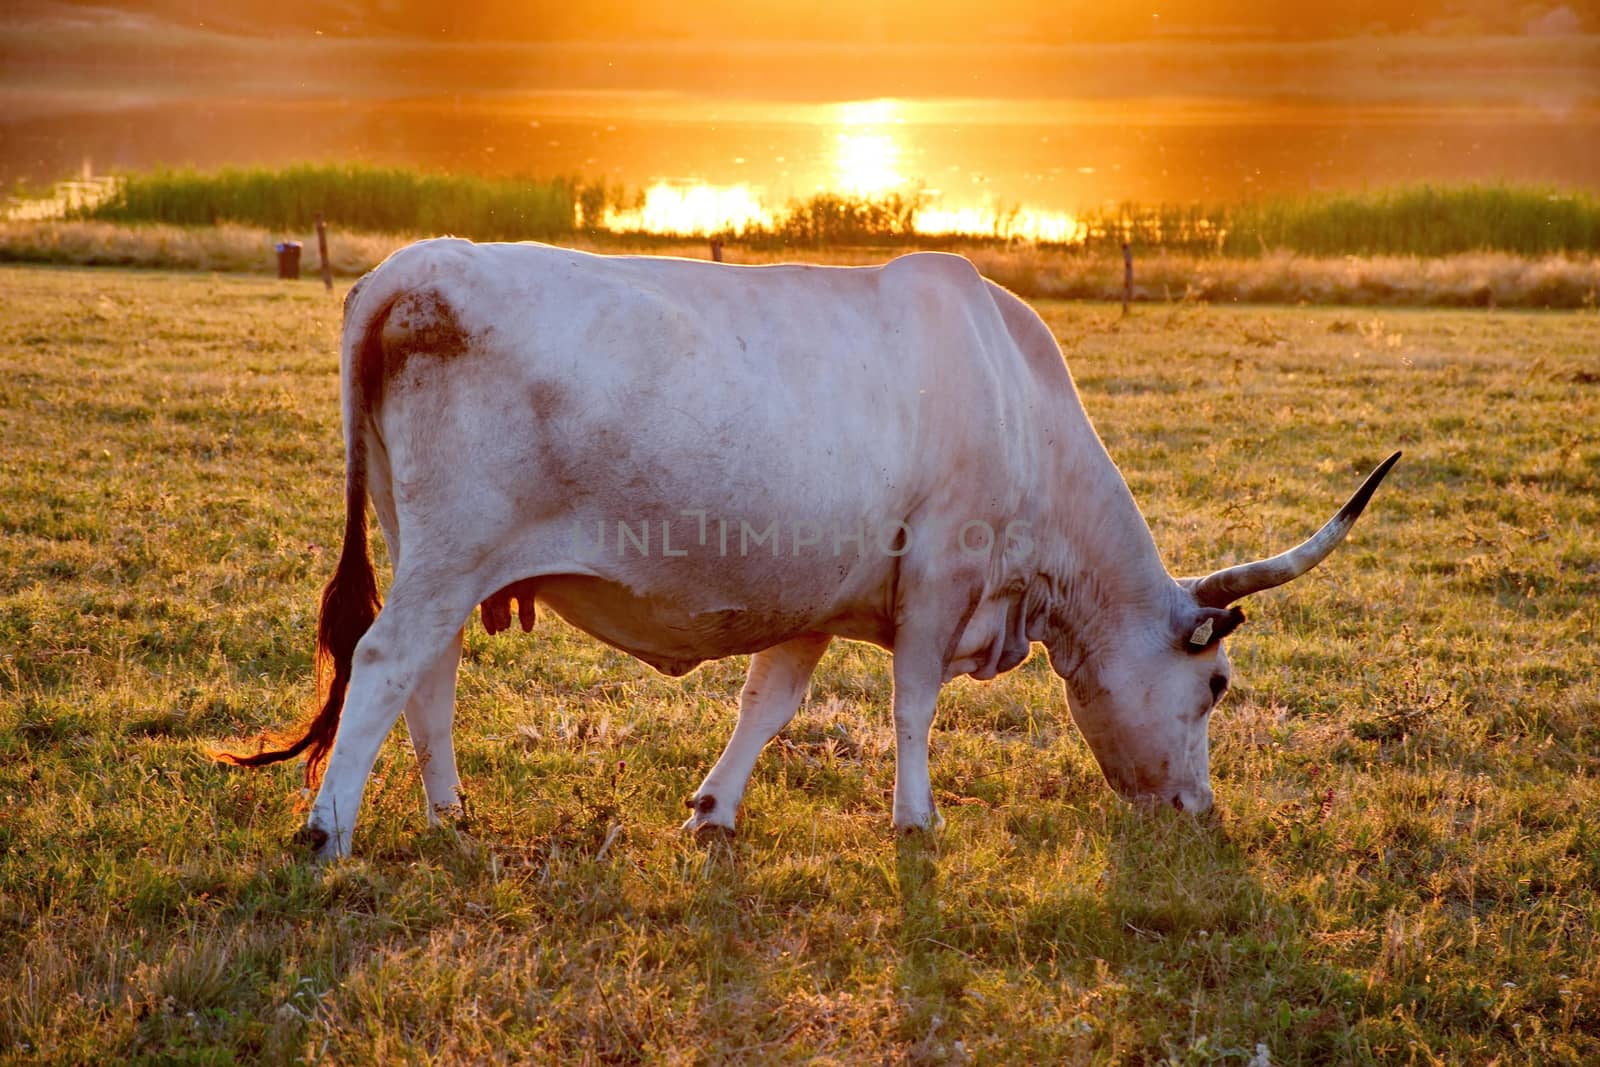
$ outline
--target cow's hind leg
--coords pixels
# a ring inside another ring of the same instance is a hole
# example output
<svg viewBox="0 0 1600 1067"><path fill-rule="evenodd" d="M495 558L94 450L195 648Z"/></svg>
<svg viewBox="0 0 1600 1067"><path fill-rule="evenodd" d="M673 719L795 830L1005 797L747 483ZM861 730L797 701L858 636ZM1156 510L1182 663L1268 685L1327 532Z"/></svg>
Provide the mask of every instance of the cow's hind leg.
<svg viewBox="0 0 1600 1067"><path fill-rule="evenodd" d="M829 635L813 634L797 638L754 654L741 694L738 718L734 732L721 756L688 803L692 811L683 828L695 832L716 828L732 832L738 807L760 751L794 717L814 669L831 639Z"/></svg>
<svg viewBox="0 0 1600 1067"><path fill-rule="evenodd" d="M355 649L348 693L322 782L304 830L308 842L324 857L347 855L364 788L382 742L427 673L447 655L476 599L470 586L435 574L425 575L412 571L396 578L385 606Z"/></svg>
<svg viewBox="0 0 1600 1067"><path fill-rule="evenodd" d="M459 780L452 737L457 677L462 645L462 634L458 631L446 650L422 676L405 708L405 718L424 788L429 822L438 825L441 816L459 808Z"/></svg>

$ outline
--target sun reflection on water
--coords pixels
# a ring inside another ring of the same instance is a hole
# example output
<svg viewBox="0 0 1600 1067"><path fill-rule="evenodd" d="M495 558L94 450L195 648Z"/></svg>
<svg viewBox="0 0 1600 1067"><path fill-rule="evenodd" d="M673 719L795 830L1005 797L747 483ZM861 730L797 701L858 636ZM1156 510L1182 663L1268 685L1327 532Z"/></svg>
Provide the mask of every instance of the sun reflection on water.
<svg viewBox="0 0 1600 1067"><path fill-rule="evenodd" d="M1049 242L1072 242L1083 238L1084 225L1070 213L1046 211L985 201L964 203L941 191L928 189L906 175L909 160L915 157L915 126L908 125L902 100L885 98L842 102L827 106L819 117L831 133L831 156L823 161L809 195L824 193L871 199L899 196L917 203L915 231L931 236L972 235ZM602 225L613 231L692 236L722 233L742 234L778 226L791 196L774 195L762 186L746 183L723 185L694 181L660 180L650 186L635 209L607 209Z"/></svg>
<svg viewBox="0 0 1600 1067"><path fill-rule="evenodd" d="M990 206L950 208L933 207L921 209L916 216L916 232L928 235L977 235L1042 242L1067 243L1081 241L1086 233L1086 226L1071 213L1018 209L1009 210Z"/></svg>
<svg viewBox="0 0 1600 1067"><path fill-rule="evenodd" d="M623 210L607 209L604 221L605 228L621 232L643 232L656 234L699 235L732 232L738 234L751 229L769 226L773 221L771 212L764 207L757 191L747 184L724 186L701 183L680 183L660 180L645 191L642 204L637 209Z"/></svg>
<svg viewBox="0 0 1600 1067"><path fill-rule="evenodd" d="M904 189L910 183L898 168L904 150L896 127L905 124L899 113L898 101L891 99L846 102L836 105L834 119L837 126L832 185L834 190L855 196L878 196Z"/></svg>

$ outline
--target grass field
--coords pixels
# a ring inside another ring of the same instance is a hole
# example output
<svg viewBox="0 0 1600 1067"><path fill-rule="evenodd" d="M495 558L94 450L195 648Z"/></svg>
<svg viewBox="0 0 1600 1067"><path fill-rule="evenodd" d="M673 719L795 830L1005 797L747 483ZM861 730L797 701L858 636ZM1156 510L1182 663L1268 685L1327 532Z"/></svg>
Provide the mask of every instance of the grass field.
<svg viewBox="0 0 1600 1067"><path fill-rule="evenodd" d="M1236 683L1212 726L1218 820L1139 814L1113 798L1072 726L1042 655L994 682L947 686L934 736L934 784L948 825L936 838L892 834L888 657L865 647L838 645L823 661L802 714L759 763L736 841L708 849L678 834L683 804L731 730L741 663L716 663L674 682L552 620L516 640L469 631L457 733L471 816L462 829L427 830L414 763L400 729L382 752L352 860L314 869L287 847L301 818L295 768L242 772L210 761L207 746L296 719L308 701L313 606L341 530L335 293L256 278L13 267L0 269L0 779L0 1062L1114 1063L1593 1062L1600 1056L1600 652L1600 364L1594 314L1221 309L1193 302L1119 317L1104 305L1041 304L1173 570L1186 574L1284 547L1325 519L1374 462L1399 446L1407 455L1341 552L1309 577L1252 602L1251 622L1231 641Z"/></svg>

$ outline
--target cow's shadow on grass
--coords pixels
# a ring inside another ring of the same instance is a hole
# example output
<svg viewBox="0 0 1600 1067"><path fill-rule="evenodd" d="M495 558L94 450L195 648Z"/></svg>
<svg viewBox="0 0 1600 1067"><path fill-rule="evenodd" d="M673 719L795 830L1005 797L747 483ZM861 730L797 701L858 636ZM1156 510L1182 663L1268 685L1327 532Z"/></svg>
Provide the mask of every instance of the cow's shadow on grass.
<svg viewBox="0 0 1600 1067"><path fill-rule="evenodd" d="M904 1036L928 1062L963 1058L955 1045L987 1012L979 987L1048 988L1059 994L1040 1001L1054 1015L1076 998L1084 1009L1047 1043L1086 1056L1101 1048L1109 1029L1138 1033L1179 1053L1197 1040L1294 1045L1333 1052L1345 997L1356 995L1346 975L1311 960L1292 902L1275 898L1251 867L1249 854L1221 820L1197 820L1166 811L1149 814L1107 801L1076 861L1063 858L1053 843L1039 842L1009 854L1016 873L982 884L942 874L941 867L957 865L948 845L921 834L898 842L897 873L901 912L899 984L908 993L902 1024ZM1242 1004L1254 1005L1249 1034L1237 1033Z"/></svg>
<svg viewBox="0 0 1600 1067"><path fill-rule="evenodd" d="M896 874L900 905L898 987L902 994L900 1036L909 1046L908 1062L963 1061L955 1043L961 1041L965 993L977 957L947 930L940 871L940 842L930 833L917 833L903 836L897 841Z"/></svg>

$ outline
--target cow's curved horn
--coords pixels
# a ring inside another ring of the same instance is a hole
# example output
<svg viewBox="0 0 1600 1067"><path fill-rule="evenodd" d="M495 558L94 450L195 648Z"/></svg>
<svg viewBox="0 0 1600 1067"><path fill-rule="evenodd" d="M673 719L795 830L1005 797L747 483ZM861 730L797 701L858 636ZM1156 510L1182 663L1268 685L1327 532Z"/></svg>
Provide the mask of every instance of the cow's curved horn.
<svg viewBox="0 0 1600 1067"><path fill-rule="evenodd" d="M1397 451L1375 469L1356 492L1330 521L1307 541L1284 553L1267 559L1220 570L1194 582L1191 589L1201 606L1223 608L1251 594L1281 585L1302 575L1324 560L1343 539L1361 514L1379 485L1403 453Z"/></svg>

